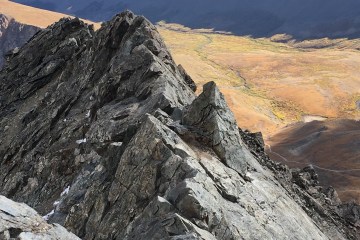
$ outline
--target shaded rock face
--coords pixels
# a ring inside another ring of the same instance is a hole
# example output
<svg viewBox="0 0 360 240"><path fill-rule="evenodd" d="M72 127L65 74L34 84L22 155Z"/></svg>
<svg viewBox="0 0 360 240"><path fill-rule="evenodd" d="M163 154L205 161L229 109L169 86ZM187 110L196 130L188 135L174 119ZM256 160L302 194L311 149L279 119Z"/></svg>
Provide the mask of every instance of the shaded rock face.
<svg viewBox="0 0 360 240"><path fill-rule="evenodd" d="M35 210L24 204L20 204L12 201L3 196L0 196L0 239L4 240L13 239L56 239L63 240L76 239L80 239L73 234L68 232L65 228L57 224L48 224L42 217L37 214Z"/></svg>
<svg viewBox="0 0 360 240"><path fill-rule="evenodd" d="M9 56L9 61L0 73L1 98L0 103L0 193L14 200L26 203L47 217L50 223L58 223L83 239L284 239L290 237L294 239L356 239L356 228L337 211L338 204L328 204L319 189L301 186L297 183L317 185L317 181L304 181L313 179L313 173L295 175L285 166L273 163L264 153L260 135L247 133L239 130L223 96L214 83L205 84L202 95L196 97L194 93L196 86L183 68L176 65L155 28L143 17L135 16L130 12L124 12L102 26L97 32L77 19L65 19L38 33L20 51Z"/></svg>
<svg viewBox="0 0 360 240"><path fill-rule="evenodd" d="M21 46L27 42L39 29L39 28L32 26L27 25L16 22L13 18L0 14L0 69L3 65L5 60L4 55L9 51Z"/></svg>

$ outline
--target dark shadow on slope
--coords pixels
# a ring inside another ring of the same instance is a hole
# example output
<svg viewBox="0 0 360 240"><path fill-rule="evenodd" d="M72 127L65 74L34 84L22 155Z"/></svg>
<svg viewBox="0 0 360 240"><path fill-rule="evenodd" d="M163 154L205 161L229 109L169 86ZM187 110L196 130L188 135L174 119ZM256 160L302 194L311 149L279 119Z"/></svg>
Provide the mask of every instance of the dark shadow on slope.
<svg viewBox="0 0 360 240"><path fill-rule="evenodd" d="M237 35L250 35L254 37L267 37L281 33L289 34L298 39L311 39L327 37L332 38L360 38L360 1L356 0L341 1L337 0L227 0L220 1L212 0L199 0L195 1L185 0L181 1L169 0L154 0L150 1L140 0L136 1L124 0L109 1L101 0L91 1L85 0L71 1L43 0L39 1L27 0L14 0L16 2L45 9L66 13L97 21L109 20L114 14L125 9L130 9L136 13L144 15L153 22L162 21L181 24L191 28L215 28L213 30L231 32Z"/></svg>
<svg viewBox="0 0 360 240"><path fill-rule="evenodd" d="M318 171L320 181L336 187L341 199L347 201L353 199L360 201L360 190L358 187L360 183L360 122L351 120L324 121L326 122L315 121L308 123L298 123L290 126L269 139L267 150L272 159L285 163L291 167L297 167L301 168L306 166L311 165Z"/></svg>

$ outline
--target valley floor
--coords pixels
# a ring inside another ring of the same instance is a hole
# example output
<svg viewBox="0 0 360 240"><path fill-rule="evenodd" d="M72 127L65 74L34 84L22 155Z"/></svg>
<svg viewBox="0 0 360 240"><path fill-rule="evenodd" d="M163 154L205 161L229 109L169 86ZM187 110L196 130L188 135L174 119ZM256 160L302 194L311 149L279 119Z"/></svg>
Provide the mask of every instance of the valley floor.
<svg viewBox="0 0 360 240"><path fill-rule="evenodd" d="M160 32L171 51L176 62L183 65L195 82L200 86L209 81L215 81L224 93L228 102L236 116L239 125L252 131L260 131L269 136L288 124L303 120L304 116L317 116L327 118L337 118L360 119L360 112L357 106L357 102L360 98L360 73L358 69L360 62L360 53L357 49L358 45L357 41L333 40L334 44L324 44L331 40L326 39L307 42L289 44L273 42L269 39L256 39L249 37L241 37L223 34L212 33L208 30L192 30L178 25L168 24L160 24Z"/></svg>
<svg viewBox="0 0 360 240"><path fill-rule="evenodd" d="M160 23L160 32L178 64L182 65L198 85L198 92L206 81L215 81L223 92L229 105L236 117L239 126L254 132L261 131L268 146L268 154L275 160L285 163L291 167L304 167L312 164L319 173L320 182L332 185L337 189L342 200L356 199L360 203L360 190L357 189L360 184L360 148L358 140L360 136L360 112L358 107L360 96L360 59L359 42L355 40L335 40L323 39L311 41L282 43L274 42L269 39L258 39L215 33L205 29L193 30L178 25ZM337 120L333 119L351 119L355 120Z"/></svg>

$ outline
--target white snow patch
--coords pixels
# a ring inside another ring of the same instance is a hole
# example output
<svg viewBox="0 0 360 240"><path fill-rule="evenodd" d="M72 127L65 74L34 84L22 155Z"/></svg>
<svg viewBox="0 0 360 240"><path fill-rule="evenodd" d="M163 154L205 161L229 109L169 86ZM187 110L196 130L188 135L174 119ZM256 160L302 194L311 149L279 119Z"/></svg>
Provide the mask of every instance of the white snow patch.
<svg viewBox="0 0 360 240"><path fill-rule="evenodd" d="M122 146L123 142L113 142L109 145L116 146Z"/></svg>
<svg viewBox="0 0 360 240"><path fill-rule="evenodd" d="M327 117L325 117L314 115L305 115L301 117L303 118L302 119L304 123L307 123L315 121L323 121L327 120Z"/></svg>
<svg viewBox="0 0 360 240"><path fill-rule="evenodd" d="M58 206L60 202L61 201L55 201L53 204L54 207Z"/></svg>
<svg viewBox="0 0 360 240"><path fill-rule="evenodd" d="M42 218L46 221L48 221L51 216L55 213L54 208L53 210L44 216Z"/></svg>
<svg viewBox="0 0 360 240"><path fill-rule="evenodd" d="M74 38L69 38L69 40L68 40L70 44L73 43L77 46L78 46L77 40Z"/></svg>
<svg viewBox="0 0 360 240"><path fill-rule="evenodd" d="M85 143L87 142L87 140L85 137L84 139L76 140L77 145L78 144Z"/></svg>
<svg viewBox="0 0 360 240"><path fill-rule="evenodd" d="M42 218L46 221L48 221L52 215L54 215L56 207L60 204L60 201L58 200L56 200L53 204L54 209L50 212L44 216ZM68 194L70 189L70 186L67 186L60 195L60 197L62 197Z"/></svg>
<svg viewBox="0 0 360 240"><path fill-rule="evenodd" d="M90 110L88 110L88 111L85 116L87 117L85 118L89 118L90 116Z"/></svg>
<svg viewBox="0 0 360 240"><path fill-rule="evenodd" d="M12 51L13 54L15 54L19 53L20 49L19 47L15 47Z"/></svg>
<svg viewBox="0 0 360 240"><path fill-rule="evenodd" d="M168 202L165 198L158 196L158 201L162 203L168 203Z"/></svg>
<svg viewBox="0 0 360 240"><path fill-rule="evenodd" d="M62 196L67 195L69 193L70 187L69 185L68 187L66 187L62 193L59 195Z"/></svg>

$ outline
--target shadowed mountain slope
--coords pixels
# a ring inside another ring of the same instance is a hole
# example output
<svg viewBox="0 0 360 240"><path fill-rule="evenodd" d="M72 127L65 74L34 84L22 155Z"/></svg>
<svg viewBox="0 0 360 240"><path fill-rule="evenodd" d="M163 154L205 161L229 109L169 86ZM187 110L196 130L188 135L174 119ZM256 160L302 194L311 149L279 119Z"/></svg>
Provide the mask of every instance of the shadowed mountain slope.
<svg viewBox="0 0 360 240"><path fill-rule="evenodd" d="M77 19L65 19L39 32L17 52L12 54L0 74L0 174L0 193L9 198L26 203L45 216L50 223L59 223L82 239L284 239L291 235L295 239L357 239L358 205L344 205L318 185L313 172L307 169L290 171L286 166L272 162L263 152L262 140L259 134L246 133L240 130L220 91L213 82L205 84L201 95L195 96L196 86L184 69L176 65L156 29L144 18L125 11L105 24L97 31Z"/></svg>
<svg viewBox="0 0 360 240"><path fill-rule="evenodd" d="M278 133L269 139L267 151L271 158L284 163L292 167L298 167L302 168L309 165L313 166L319 174L319 178L320 182L326 183L335 187L341 199L345 201L349 201L354 199L360 203L360 196L358 187L360 183L360 122L351 120L331 120L322 122L320 121L315 121L307 123L299 123L288 126Z"/></svg>
<svg viewBox="0 0 360 240"><path fill-rule="evenodd" d="M18 22L24 24L38 27L40 28L44 28L65 17L71 17L71 16L57 12L49 11L37 8L31 7L6 0L0 0L0 14L3 14L13 18ZM89 24L94 24L95 28L99 28L100 24L91 22L92 21L83 20Z"/></svg>
<svg viewBox="0 0 360 240"><path fill-rule="evenodd" d="M360 36L360 2L356 0L341 1L337 0L255 0L251 1L245 0L225 0L221 1L211 0L184 1L166 0L155 0L151 1L139 0L124 0L108 1L102 0L92 1L84 0L74 1L68 0L64 1L46 0L16 0L16 2L23 3L28 5L78 16L96 21L102 21L110 19L117 11L129 9L149 17L154 22L163 20L174 23L179 23L192 28L214 28L215 30L232 32L238 35L250 35L256 37L267 37L279 33L287 33L299 38L344 37L355 38Z"/></svg>
<svg viewBox="0 0 360 240"><path fill-rule="evenodd" d="M0 68L2 67L4 60L3 55L16 47L20 47L28 41L28 40L40 29L36 27L23 24L17 22L12 18L2 14L0 14Z"/></svg>

